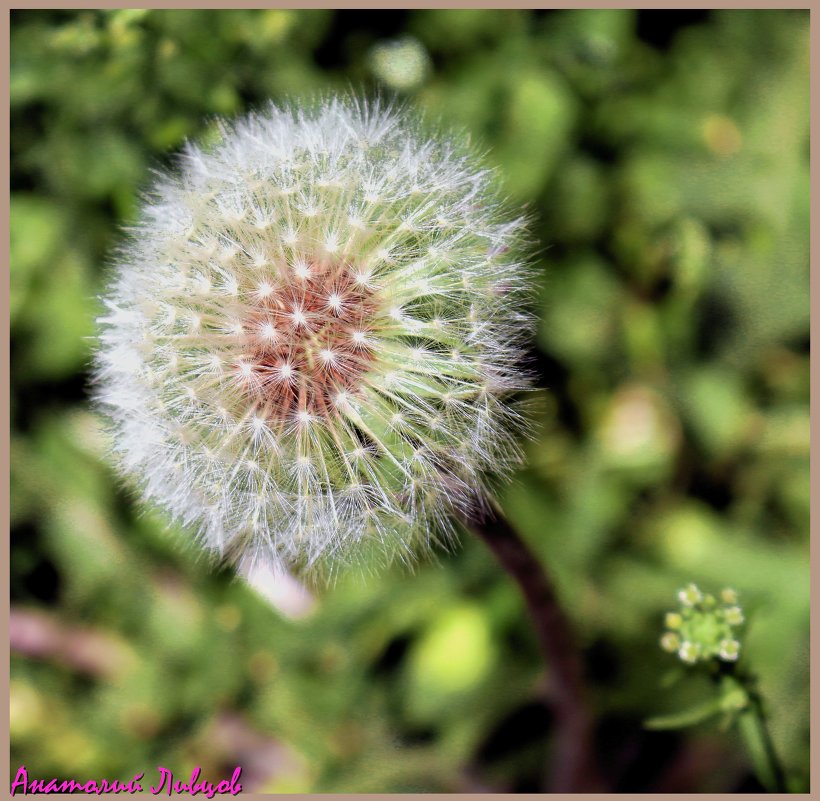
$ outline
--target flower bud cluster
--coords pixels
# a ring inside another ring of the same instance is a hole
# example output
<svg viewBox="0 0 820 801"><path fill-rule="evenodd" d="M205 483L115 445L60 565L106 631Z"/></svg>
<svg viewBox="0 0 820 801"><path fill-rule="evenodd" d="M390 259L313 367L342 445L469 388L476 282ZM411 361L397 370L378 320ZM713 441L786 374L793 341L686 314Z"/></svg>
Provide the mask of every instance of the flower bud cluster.
<svg viewBox="0 0 820 801"><path fill-rule="evenodd" d="M736 590L726 588L717 597L703 593L695 584L691 583L678 592L679 610L665 614L666 631L659 642L666 652L675 653L686 665L716 659L726 662L735 662L739 657L741 644L737 637L737 630L744 622L743 611L739 605Z"/></svg>

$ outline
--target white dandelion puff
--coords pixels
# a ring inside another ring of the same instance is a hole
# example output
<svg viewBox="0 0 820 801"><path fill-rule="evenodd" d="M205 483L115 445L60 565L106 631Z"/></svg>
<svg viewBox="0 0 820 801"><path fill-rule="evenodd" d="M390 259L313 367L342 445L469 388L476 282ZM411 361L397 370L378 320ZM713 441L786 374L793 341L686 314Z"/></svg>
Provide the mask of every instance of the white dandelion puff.
<svg viewBox="0 0 820 801"><path fill-rule="evenodd" d="M306 109L273 107L223 128L222 140L208 149L188 146L178 174L161 176L144 202L140 221L118 254L100 325L95 397L112 422L113 446L122 472L138 482L144 496L196 531L203 546L248 571L255 567L310 573L374 552L407 560L454 533L454 519L477 513L488 501L491 483L508 474L520 457L517 441L523 424L513 396L529 384L520 367L522 345L530 334L531 275L523 256L524 220L510 218L494 188L494 177L457 138L429 134L407 111L348 99L329 99Z"/></svg>

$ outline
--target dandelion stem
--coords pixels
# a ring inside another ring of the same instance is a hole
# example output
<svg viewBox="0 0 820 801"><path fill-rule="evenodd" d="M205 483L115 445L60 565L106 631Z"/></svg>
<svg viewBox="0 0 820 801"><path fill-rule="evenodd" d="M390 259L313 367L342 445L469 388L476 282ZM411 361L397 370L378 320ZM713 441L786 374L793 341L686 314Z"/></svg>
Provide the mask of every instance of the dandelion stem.
<svg viewBox="0 0 820 801"><path fill-rule="evenodd" d="M486 544L519 587L523 595L549 669L552 683L552 703L556 724L555 745L551 761L548 791L553 792L591 792L601 789L593 756L592 719L586 703L582 674L582 660L568 620L561 606L552 581L544 567L497 508L484 521L471 523L471 528Z"/></svg>

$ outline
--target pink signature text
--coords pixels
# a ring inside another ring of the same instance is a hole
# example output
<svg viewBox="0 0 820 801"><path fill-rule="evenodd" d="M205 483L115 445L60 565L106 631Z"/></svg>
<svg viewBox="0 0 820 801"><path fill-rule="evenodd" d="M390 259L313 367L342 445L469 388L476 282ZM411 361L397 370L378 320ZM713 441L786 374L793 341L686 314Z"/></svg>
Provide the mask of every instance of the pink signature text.
<svg viewBox="0 0 820 801"><path fill-rule="evenodd" d="M98 794L120 793L133 794L144 792L142 781L145 776L144 772L138 773L128 782L101 779L81 782L71 779L62 780L29 778L26 767L22 764L18 769L14 780L11 785L11 795L73 793ZM231 778L215 783L200 778L201 768L195 767L189 782L175 780L173 772L159 765L157 785L149 785L150 794L157 795L164 792L169 796L180 795L199 796L210 799L218 795L238 795L242 790L240 779L242 768L238 765L234 770Z"/></svg>

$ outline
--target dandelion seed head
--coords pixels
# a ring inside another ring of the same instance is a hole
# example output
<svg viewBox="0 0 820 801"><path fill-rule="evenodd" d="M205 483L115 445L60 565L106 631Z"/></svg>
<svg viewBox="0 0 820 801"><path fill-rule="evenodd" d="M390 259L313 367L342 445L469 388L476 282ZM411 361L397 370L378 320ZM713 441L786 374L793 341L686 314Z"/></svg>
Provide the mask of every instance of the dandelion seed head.
<svg viewBox="0 0 820 801"><path fill-rule="evenodd" d="M312 575L373 554L406 559L453 534L453 518L483 507L491 480L508 475L520 457L517 437L526 424L512 400L529 382L518 365L532 322L527 312L532 284L524 253L523 219L510 219L494 188L494 177L456 137L430 133L405 110L349 99L327 99L306 108L271 108L224 127L222 139L207 149L190 144L176 173L160 177L143 203L141 220L118 254L100 325L96 372L96 400L111 420L113 448L123 473L139 482L144 496L196 531L203 546L249 570L258 562Z"/></svg>

